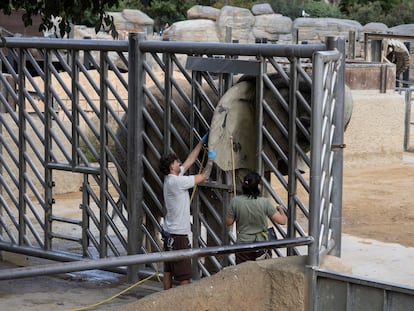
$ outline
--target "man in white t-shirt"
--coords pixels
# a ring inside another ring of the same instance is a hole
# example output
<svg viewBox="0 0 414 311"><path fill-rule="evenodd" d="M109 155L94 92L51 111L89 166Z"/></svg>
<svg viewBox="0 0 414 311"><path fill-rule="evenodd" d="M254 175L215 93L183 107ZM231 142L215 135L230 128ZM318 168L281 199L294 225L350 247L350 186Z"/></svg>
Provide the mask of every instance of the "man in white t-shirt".
<svg viewBox="0 0 414 311"><path fill-rule="evenodd" d="M168 154L161 157L159 164L160 171L167 176L164 179L163 193L166 210L164 229L167 233L169 237L165 239L165 250L173 250L186 249L190 248L189 234L191 234L190 209L190 200L189 189L205 181L209 178L214 160L216 156L214 150L209 150L208 155L208 160L206 166L201 174L191 175L188 176L184 175L196 160L203 146L207 144L208 132L188 156L182 165L175 154ZM168 289L172 287L172 279L177 280L181 286L190 283L192 276L191 258L164 263L164 277L163 281L164 289Z"/></svg>

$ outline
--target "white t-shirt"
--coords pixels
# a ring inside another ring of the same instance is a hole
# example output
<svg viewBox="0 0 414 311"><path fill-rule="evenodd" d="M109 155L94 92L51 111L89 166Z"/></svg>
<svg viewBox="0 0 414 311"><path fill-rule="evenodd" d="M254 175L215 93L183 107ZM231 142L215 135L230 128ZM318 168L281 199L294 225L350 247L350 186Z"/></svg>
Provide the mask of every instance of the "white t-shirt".
<svg viewBox="0 0 414 311"><path fill-rule="evenodd" d="M165 177L163 189L164 200L167 212L165 222L166 228L170 234L191 234L190 211L190 196L188 190L194 186L194 175L184 176L184 169L181 165L179 175L170 174Z"/></svg>

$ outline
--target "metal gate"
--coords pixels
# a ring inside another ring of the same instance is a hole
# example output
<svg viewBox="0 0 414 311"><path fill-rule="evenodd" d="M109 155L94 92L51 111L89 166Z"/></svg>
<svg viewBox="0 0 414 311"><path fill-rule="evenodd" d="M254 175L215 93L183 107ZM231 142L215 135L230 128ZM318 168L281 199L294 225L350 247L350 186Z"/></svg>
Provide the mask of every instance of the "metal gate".
<svg viewBox="0 0 414 311"><path fill-rule="evenodd" d="M7 38L1 45L0 102L2 106L0 121L2 134L0 139L1 187L0 249L56 260L66 261L158 252L162 250L159 233L163 214L162 179L156 166L162 152L174 151L183 159L209 127L211 116L218 101L239 74L247 73L256 85L254 102L257 128L255 170L264 175L263 184L271 199L284 207L290 219L286 229L274 223L280 238L292 238L312 235L318 243L309 250L312 265L318 265L320 254L333 252L340 255L340 233L342 160L343 96L343 39L328 38L327 45L292 45L173 42L146 41L144 34L131 34L126 41ZM230 173L216 168L210 180L197 188L192 199L193 229L193 247L220 246L231 244L236 240L223 221L226 206L233 189ZM54 186L72 176L81 177L82 183L78 215L71 218L64 216L54 206ZM232 256L209 256L193 262L196 277L207 276L233 263ZM129 266L128 275L131 280L144 271L158 269L155 262L150 265ZM300 249L293 247L275 250L275 256L298 255ZM315 67L314 52L332 50L324 62ZM313 107L316 101L324 104L316 117ZM192 174L204 165L202 155L193 169ZM324 109L328 109L326 118L317 119ZM323 84L311 84L315 78L322 78ZM275 84L272 77L276 73L281 84ZM277 102L279 114L275 113L273 99ZM313 132L321 133L315 141ZM275 138L275 128L279 136Z"/></svg>

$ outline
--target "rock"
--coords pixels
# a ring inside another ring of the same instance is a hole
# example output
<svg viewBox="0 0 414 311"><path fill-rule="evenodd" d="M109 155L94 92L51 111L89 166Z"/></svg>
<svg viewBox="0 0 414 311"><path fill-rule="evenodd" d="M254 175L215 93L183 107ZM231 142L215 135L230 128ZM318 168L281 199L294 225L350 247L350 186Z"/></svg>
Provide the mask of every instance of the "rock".
<svg viewBox="0 0 414 311"><path fill-rule="evenodd" d="M388 30L388 26L382 23L372 22L367 24L362 27L362 32L379 33L386 33Z"/></svg>
<svg viewBox="0 0 414 311"><path fill-rule="evenodd" d="M255 23L252 31L255 38L266 38L270 41L278 41L280 34L291 34L292 25L292 21L289 17L283 16L279 14L269 14L263 15L255 16Z"/></svg>
<svg viewBox="0 0 414 311"><path fill-rule="evenodd" d="M113 12L109 13L114 19L114 23L118 31L135 32L145 32L150 35L153 31L154 20L147 15L141 11L137 10L125 9L121 12Z"/></svg>
<svg viewBox="0 0 414 311"><path fill-rule="evenodd" d="M350 31L354 31L356 37L359 37L360 32L362 31L362 27L360 23L354 20L331 18L298 18L294 20L292 28L292 32L294 36L298 36L297 41L299 42L305 39L309 43L320 43L325 42L325 38L329 36L341 36L347 39Z"/></svg>
<svg viewBox="0 0 414 311"><path fill-rule="evenodd" d="M251 10L253 14L255 16L267 14L273 14L274 12L270 4L268 3L263 3L259 4L254 4Z"/></svg>
<svg viewBox="0 0 414 311"><path fill-rule="evenodd" d="M221 9L219 17L216 22L216 24L218 31L218 36L221 42L225 42L226 32L226 26L230 26L232 29L232 40L239 40L240 43L254 42L254 37L252 33L252 28L255 22L255 19L251 11L247 9L229 6L225 6Z"/></svg>
<svg viewBox="0 0 414 311"><path fill-rule="evenodd" d="M190 19L209 19L215 21L216 21L220 13L220 10L209 6L195 5L187 11L187 18Z"/></svg>
<svg viewBox="0 0 414 311"><path fill-rule="evenodd" d="M389 28L389 31L393 33L393 34L404 35L409 35L411 36L414 32L414 24L402 24L404 25L400 25Z"/></svg>
<svg viewBox="0 0 414 311"><path fill-rule="evenodd" d="M172 41L184 41L207 42L219 42L219 38L217 36L216 29L214 21L206 19L199 19L195 20L190 20L178 22L175 23L166 30L164 31L163 36L164 39L168 39Z"/></svg>

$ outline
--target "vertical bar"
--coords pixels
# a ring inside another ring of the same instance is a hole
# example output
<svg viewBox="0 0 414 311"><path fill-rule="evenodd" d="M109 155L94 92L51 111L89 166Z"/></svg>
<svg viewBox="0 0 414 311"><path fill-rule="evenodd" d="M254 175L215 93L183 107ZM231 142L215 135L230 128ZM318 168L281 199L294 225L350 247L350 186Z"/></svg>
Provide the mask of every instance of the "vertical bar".
<svg viewBox="0 0 414 311"><path fill-rule="evenodd" d="M127 179L128 183L127 188L128 198L127 202L128 216L128 255L137 254L140 250L142 246L142 232L141 228L143 217L143 210L142 206L143 196L143 152L144 150L142 132L143 132L143 110L145 102L143 85L145 81L144 59L145 55L140 49L139 44L146 39L145 33L129 33L129 54L128 63L129 61L128 90L128 125L127 142L128 146L127 163ZM138 265L128 266L127 277L129 282L135 282L138 278Z"/></svg>
<svg viewBox="0 0 414 311"><path fill-rule="evenodd" d="M107 235L108 227L106 215L108 206L106 198L106 194L108 190L108 179L107 175L108 163L106 150L108 143L108 134L106 129L108 122L108 116L106 102L107 104L108 92L106 82L108 75L108 65L106 61L107 52L101 50L100 55L100 70L101 68L100 77L100 127L100 177L100 222L100 257L103 258L107 256Z"/></svg>
<svg viewBox="0 0 414 311"><path fill-rule="evenodd" d="M364 59L367 63L368 59L368 33L364 33Z"/></svg>
<svg viewBox="0 0 414 311"><path fill-rule="evenodd" d="M83 256L88 258L88 249L90 242L89 236L88 232L90 224L89 212L87 207L90 206L90 198L88 188L89 190L89 182L88 178L89 178L88 174L84 174L83 176L82 191L82 201L81 205L82 213L82 238L81 240Z"/></svg>
<svg viewBox="0 0 414 311"><path fill-rule="evenodd" d="M52 84L50 67L51 63L51 51L46 49L45 54L44 69L45 76L44 81L45 107L45 115L44 134L45 138L44 143L45 165L45 205L46 203L44 217L45 227L44 231L45 247L46 250L50 250L52 247L52 210L53 206L52 189L54 185L52 178L52 169L50 169L48 165L51 158L52 141L51 136L52 121L51 112L53 99L51 91L51 82Z"/></svg>
<svg viewBox="0 0 414 311"><path fill-rule="evenodd" d="M0 106L0 114L6 112L5 103L4 105L1 101ZM4 171L3 166L4 168L3 162L0 162L0 176L3 176ZM2 159L4 155L3 152L3 143L0 142L0 156ZM0 137L3 137L3 122L0 121ZM3 68L3 63L1 59L0 60L0 75L4 75L2 68ZM0 206L0 217L3 217L4 213L3 212L4 209L2 203ZM3 186L4 185L0 184L0 196L3 196ZM2 237L4 232L3 227L2 225L0 228L0 238ZM2 83L0 80L0 96L2 95L1 93ZM0 53L2 53L1 50Z"/></svg>
<svg viewBox="0 0 414 311"><path fill-rule="evenodd" d="M305 306L304 310L307 311L316 311L318 306L317 304L318 302L318 290L317 285L318 277L314 267L310 266L306 266L305 269L305 291L304 306Z"/></svg>
<svg viewBox="0 0 414 311"><path fill-rule="evenodd" d="M195 196L194 196L191 208L193 217L192 232L193 233L192 240L192 248L200 248L199 238L201 235L201 225L200 216L201 212L200 205L200 198L197 191ZM194 129L194 106L200 109L201 103L199 93L195 91L195 82L199 83L200 86L202 86L202 77L200 71L193 71L192 74L191 102L193 103L191 110L191 114L190 119L191 125ZM193 280L199 280L198 260L192 260L192 264ZM197 123L197 129L199 133L200 128ZM192 170L194 168L189 168ZM204 133L200 133L201 135Z"/></svg>
<svg viewBox="0 0 414 311"><path fill-rule="evenodd" d="M342 218L342 201L343 179L343 171L344 125L345 76L345 42L344 38L327 37L327 49L332 50L336 49L341 53L340 60L337 61L340 63L337 73L336 90L336 105L333 119L333 123L335 127L334 137L332 143L335 148L333 148L334 154L332 168L333 185L332 192L332 199L331 199L333 206L331 222L331 227L333 232L332 237L335 242L334 248L329 254L340 257L341 255Z"/></svg>
<svg viewBox="0 0 414 311"><path fill-rule="evenodd" d="M381 64L380 71L380 93L386 93L387 83L387 64L383 63L385 64Z"/></svg>
<svg viewBox="0 0 414 311"><path fill-rule="evenodd" d="M224 78L223 85L223 94L232 86L233 76L233 74L231 73L226 73L228 74L223 74L223 80ZM227 43L231 43L232 41L232 27L230 26L226 26L226 33L225 42ZM230 58L230 56L226 54L226 58Z"/></svg>
<svg viewBox="0 0 414 311"><path fill-rule="evenodd" d="M404 82L403 85L404 88L408 88L409 86L410 85L406 83L410 80L410 66L408 66L408 68L403 72L403 76L402 78ZM410 51L410 42L404 42L404 44L407 48L408 51Z"/></svg>
<svg viewBox="0 0 414 311"><path fill-rule="evenodd" d="M164 57L165 63L164 86L165 86L164 119L164 153L169 153L171 146L171 111L172 89L172 84L171 79L173 71L171 57L170 53L166 53Z"/></svg>
<svg viewBox="0 0 414 311"><path fill-rule="evenodd" d="M296 175L296 159L297 155L296 151L297 135L296 118L297 120L297 101L296 92L299 87L297 70L298 58L294 58L290 60L290 74L289 97L289 106L288 137L288 199L287 197L288 205L288 214L287 237L291 238L296 236L295 234L296 210L297 182ZM290 256L294 255L294 249L290 246L287 250L287 255Z"/></svg>
<svg viewBox="0 0 414 311"><path fill-rule="evenodd" d="M72 58L71 62L72 70L72 103L71 101L72 107L72 164L73 168L78 164L79 160L77 154L79 143L78 129L79 127L79 115L78 111L79 103L79 92L76 84L79 80L79 69L77 65L77 60L79 56L79 50L72 50Z"/></svg>
<svg viewBox="0 0 414 311"><path fill-rule="evenodd" d="M319 226L320 212L320 204L321 174L322 170L321 163L322 127L322 113L323 91L323 80L322 82L324 64L321 54L317 52L313 57L313 75L312 100L311 105L312 109L311 118L311 151L310 183L309 204L309 235L314 237L315 242L308 246L308 265L312 267L319 266L319 240L320 230Z"/></svg>
<svg viewBox="0 0 414 311"><path fill-rule="evenodd" d="M256 172L262 175L263 171L263 163L262 159L263 143L263 88L264 84L263 80L263 76L265 72L264 68L265 60L261 55L260 58L260 72L256 79L256 96L255 100L256 112L255 110L256 116L255 115L257 127L256 138Z"/></svg>
<svg viewBox="0 0 414 311"><path fill-rule="evenodd" d="M351 30L350 32L349 30L348 45L348 51L349 55L348 58L351 59L355 59L355 41L356 43L355 31Z"/></svg>
<svg viewBox="0 0 414 311"><path fill-rule="evenodd" d="M25 77L23 69L24 69L26 58L22 48L20 48L19 51L18 67L19 101L18 113L19 121L19 245L23 245L24 243L26 233L25 220L26 206L24 196L25 198L26 188L25 176L26 174L26 164L25 157L26 151L25 131L26 133L25 111L26 107L25 102L24 92L25 86Z"/></svg>
<svg viewBox="0 0 414 311"><path fill-rule="evenodd" d="M410 142L410 130L411 124L410 126L411 120L411 94L412 90L406 88L405 93L405 120L404 124L405 128L404 133L404 151L408 151L411 149L409 144Z"/></svg>

